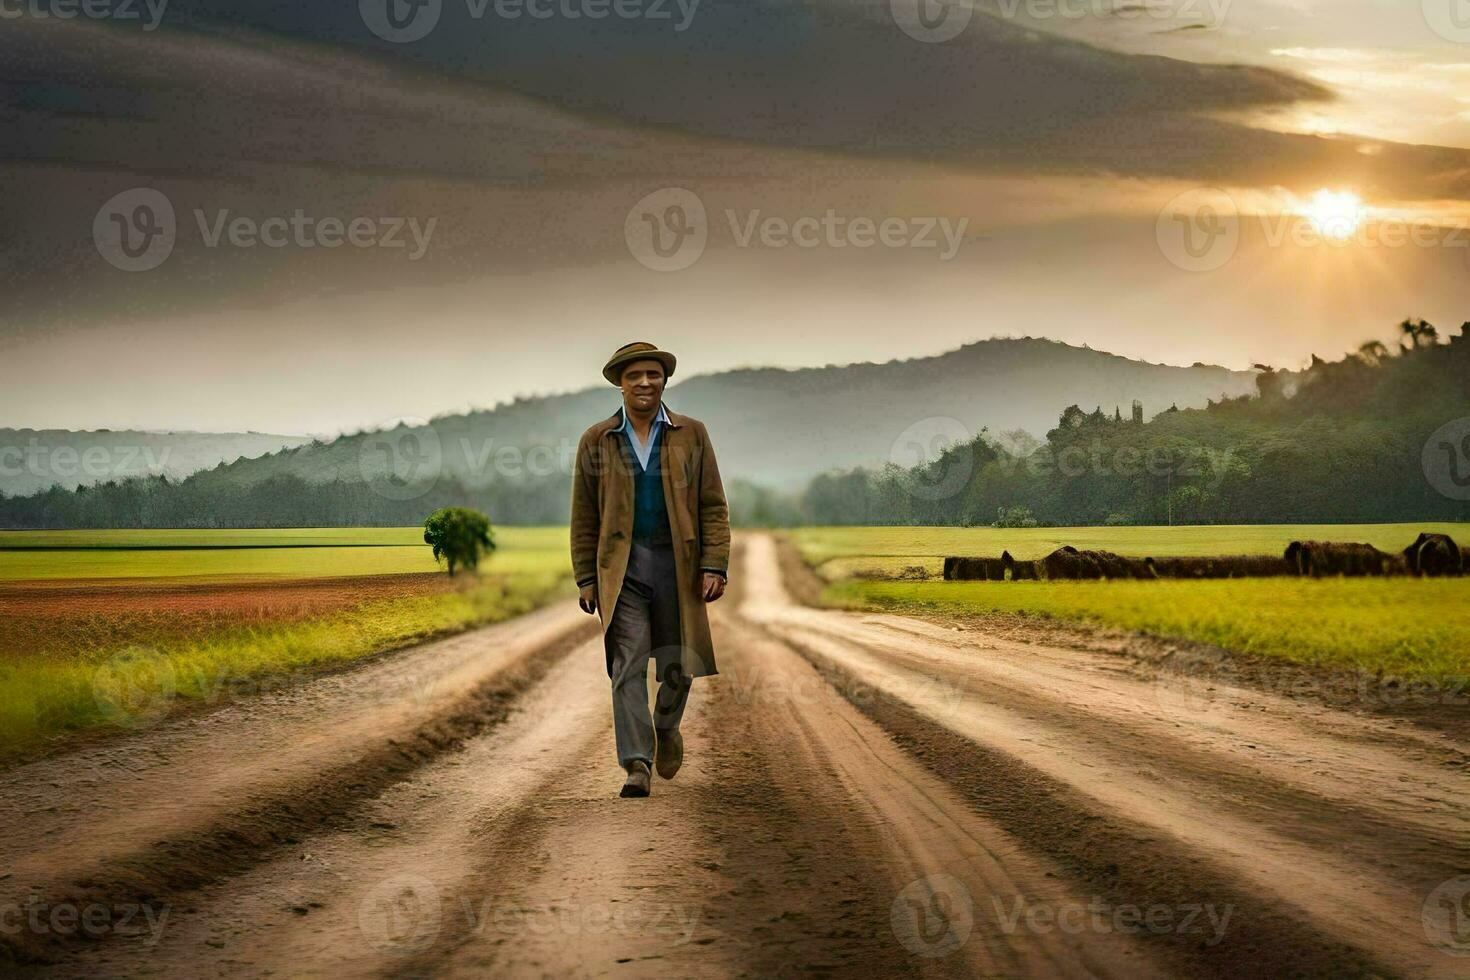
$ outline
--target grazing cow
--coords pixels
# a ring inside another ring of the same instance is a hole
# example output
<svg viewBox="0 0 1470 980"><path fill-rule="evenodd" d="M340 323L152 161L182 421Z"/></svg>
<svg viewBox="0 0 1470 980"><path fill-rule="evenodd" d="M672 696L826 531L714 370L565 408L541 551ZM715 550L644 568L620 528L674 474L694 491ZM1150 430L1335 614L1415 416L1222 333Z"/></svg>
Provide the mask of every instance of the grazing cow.
<svg viewBox="0 0 1470 980"><path fill-rule="evenodd" d="M1367 543L1348 543L1317 541L1294 541L1286 548L1284 559L1298 575L1316 577L1327 575L1358 576L1375 576L1388 574L1395 570L1397 563L1393 557Z"/></svg>
<svg viewBox="0 0 1470 980"><path fill-rule="evenodd" d="M1464 573L1464 556L1456 543L1450 536L1442 534L1420 533L1416 541L1403 551L1403 556L1409 573L1418 576L1456 576Z"/></svg>

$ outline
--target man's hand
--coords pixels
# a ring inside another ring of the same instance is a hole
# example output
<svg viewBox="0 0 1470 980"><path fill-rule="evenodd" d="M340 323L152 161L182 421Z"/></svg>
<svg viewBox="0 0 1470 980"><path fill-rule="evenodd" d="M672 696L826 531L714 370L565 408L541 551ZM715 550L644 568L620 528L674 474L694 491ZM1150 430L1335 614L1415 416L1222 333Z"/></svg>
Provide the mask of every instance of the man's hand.
<svg viewBox="0 0 1470 980"><path fill-rule="evenodd" d="M706 602L712 602L720 598L725 593L726 581L722 576L706 571L703 575L703 597Z"/></svg>
<svg viewBox="0 0 1470 980"><path fill-rule="evenodd" d="M581 609L588 614L594 614L597 610L597 584L594 582L580 588L579 603Z"/></svg>

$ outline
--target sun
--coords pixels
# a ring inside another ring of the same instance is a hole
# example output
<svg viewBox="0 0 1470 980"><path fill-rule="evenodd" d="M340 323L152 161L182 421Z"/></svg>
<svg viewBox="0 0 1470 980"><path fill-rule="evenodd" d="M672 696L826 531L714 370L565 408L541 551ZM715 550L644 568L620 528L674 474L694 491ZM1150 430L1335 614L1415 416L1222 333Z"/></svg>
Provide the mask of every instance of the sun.
<svg viewBox="0 0 1470 980"><path fill-rule="evenodd" d="M1300 212L1312 225L1318 234L1325 238L1340 241L1350 238L1360 227L1365 215L1362 200L1355 194L1347 191L1337 192L1322 188L1300 208Z"/></svg>

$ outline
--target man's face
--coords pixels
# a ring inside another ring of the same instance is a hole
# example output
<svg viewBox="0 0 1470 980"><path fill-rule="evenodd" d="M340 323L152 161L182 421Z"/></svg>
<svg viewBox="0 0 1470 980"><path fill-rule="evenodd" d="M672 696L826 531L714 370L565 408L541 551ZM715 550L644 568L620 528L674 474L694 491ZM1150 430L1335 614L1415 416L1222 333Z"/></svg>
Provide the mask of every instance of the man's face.
<svg viewBox="0 0 1470 980"><path fill-rule="evenodd" d="M654 411L659 403L665 382L662 364L654 359L632 361L624 367L620 382L625 404L630 411Z"/></svg>

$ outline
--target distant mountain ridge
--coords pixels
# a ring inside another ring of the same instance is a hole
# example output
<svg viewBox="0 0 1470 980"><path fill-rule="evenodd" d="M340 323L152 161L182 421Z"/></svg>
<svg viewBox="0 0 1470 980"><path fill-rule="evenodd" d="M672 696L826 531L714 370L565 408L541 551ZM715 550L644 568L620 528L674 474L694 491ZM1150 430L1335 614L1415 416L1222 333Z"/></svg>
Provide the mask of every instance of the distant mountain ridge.
<svg viewBox="0 0 1470 980"><path fill-rule="evenodd" d="M905 455L911 445L989 430L994 433L1021 428L1038 435L1055 425L1062 408L1072 404L1129 414L1133 400L1142 401L1147 418L1177 404L1181 409L1254 392L1255 373L1199 364L1189 367L1153 364L1059 342L1031 338L982 340L942 354L903 360L794 369L744 368L674 380L664 396L670 409L705 421L714 440L724 480L745 479L774 489L795 490L816 474L832 469L914 462ZM393 446L410 435L414 453L431 454L442 476L471 487L568 473L575 444L585 428L618 410L618 391L606 385L568 394L519 398L489 410L439 417L426 426L397 428L387 435ZM312 482L371 482L390 472L383 433L364 432L290 448L256 459L243 459L197 477L203 491L216 483L252 485L280 475L294 475Z"/></svg>
<svg viewBox="0 0 1470 980"><path fill-rule="evenodd" d="M179 480L200 471L246 458L257 457L309 442L311 438L250 432L240 433L162 432L102 429L77 431L56 429L0 428L0 493L11 497L27 495L56 485L66 489L135 477L164 475Z"/></svg>

